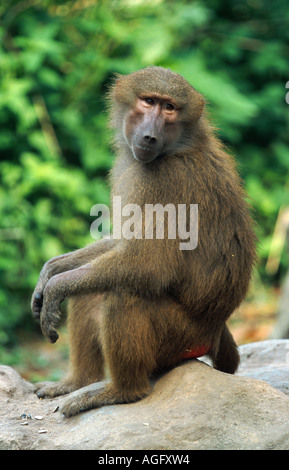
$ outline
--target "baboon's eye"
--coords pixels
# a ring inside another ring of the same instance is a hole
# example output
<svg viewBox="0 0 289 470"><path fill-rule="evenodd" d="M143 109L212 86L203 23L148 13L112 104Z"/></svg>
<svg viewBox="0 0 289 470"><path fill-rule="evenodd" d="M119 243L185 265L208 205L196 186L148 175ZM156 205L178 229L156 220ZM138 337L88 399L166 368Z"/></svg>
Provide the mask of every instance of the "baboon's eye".
<svg viewBox="0 0 289 470"><path fill-rule="evenodd" d="M174 105L170 103L166 103L165 105L165 109L169 111L173 111L175 110L175 106Z"/></svg>
<svg viewBox="0 0 289 470"><path fill-rule="evenodd" d="M152 106L154 104L154 100L151 98L147 98L149 97L142 99L148 104Z"/></svg>

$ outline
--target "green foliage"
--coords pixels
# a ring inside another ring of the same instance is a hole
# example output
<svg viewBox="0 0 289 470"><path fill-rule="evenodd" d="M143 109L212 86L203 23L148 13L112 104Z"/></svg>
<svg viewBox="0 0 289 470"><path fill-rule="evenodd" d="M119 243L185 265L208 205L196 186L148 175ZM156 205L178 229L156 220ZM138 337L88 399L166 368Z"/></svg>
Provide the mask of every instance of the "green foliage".
<svg viewBox="0 0 289 470"><path fill-rule="evenodd" d="M279 208L289 203L288 173L289 169L288 142L289 109L285 99L288 77L288 8L286 0L278 0L273 4L267 0L211 0L207 2L163 0L147 1L120 0L102 1L73 0L61 3L54 0L3 0L0 7L0 276L0 346L14 342L16 327L32 327L29 303L31 294L42 265L49 258L90 243L90 207L96 203L108 203L110 193L105 180L113 160L110 145L110 133L107 128L104 94L114 72L126 73L151 64L167 66L182 74L206 96L210 114L226 144L236 156L256 215L260 240L261 274L269 251L271 238Z"/></svg>

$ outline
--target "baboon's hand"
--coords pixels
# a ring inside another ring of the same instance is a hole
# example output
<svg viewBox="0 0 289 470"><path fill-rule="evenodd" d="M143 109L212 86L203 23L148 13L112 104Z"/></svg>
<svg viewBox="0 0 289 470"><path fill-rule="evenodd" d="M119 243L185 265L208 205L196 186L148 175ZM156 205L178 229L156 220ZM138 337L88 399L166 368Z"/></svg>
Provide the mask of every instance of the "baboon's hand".
<svg viewBox="0 0 289 470"><path fill-rule="evenodd" d="M35 319L39 319L43 303L43 289L42 284L39 279L32 296L31 303L31 308L33 315Z"/></svg>
<svg viewBox="0 0 289 470"><path fill-rule="evenodd" d="M60 305L63 300L73 295L81 294L94 289L96 284L95 277L91 277L95 272L91 267L90 263L65 272L54 274L58 270L48 265L47 269L44 267L40 274L39 280L34 292L31 303L32 310L35 318L40 318L41 327L43 334L49 338L51 342L55 342L59 338L55 328L61 316Z"/></svg>
<svg viewBox="0 0 289 470"><path fill-rule="evenodd" d="M43 291L41 302L40 321L41 329L43 333L52 343L56 342L58 338L58 334L55 328L60 319L61 315L60 305L64 298L59 289L58 290L57 276L53 276L47 283ZM36 299L36 306L37 304L37 297Z"/></svg>
<svg viewBox="0 0 289 470"><path fill-rule="evenodd" d="M49 262L48 262L46 263L45 263L40 273L38 282L34 290L31 301L31 308L33 315L35 319L39 319L43 303L43 293L46 285L52 275Z"/></svg>

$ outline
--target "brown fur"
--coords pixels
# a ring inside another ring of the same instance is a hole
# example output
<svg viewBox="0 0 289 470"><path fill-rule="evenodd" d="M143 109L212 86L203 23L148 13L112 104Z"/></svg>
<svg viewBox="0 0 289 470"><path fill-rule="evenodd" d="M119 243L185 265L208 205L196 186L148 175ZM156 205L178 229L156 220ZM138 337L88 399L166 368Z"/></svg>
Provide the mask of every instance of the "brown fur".
<svg viewBox="0 0 289 470"><path fill-rule="evenodd" d="M135 401L150 391L149 377L156 371L176 364L186 349L209 345L214 368L233 374L238 367L239 357L236 345L225 323L246 295L255 258L255 238L244 192L232 158L223 149L205 115L203 97L180 76L159 67L150 67L125 77L118 77L109 94L111 124L116 132L115 144L117 157L111 177L111 196L122 196L122 205L133 203L142 207L146 204L199 204L199 223L198 246L195 250L183 251L179 249L179 239L139 239L103 240L78 251L51 260L44 266L32 300L32 308L36 317L40 317L43 332L54 342L58 338L55 327L60 314L58 305L66 297L71 297L69 311L69 323L71 354L71 369L68 378L58 384L39 386L39 396L55 396L103 379L105 363L109 369L111 381L93 393L84 392L78 400L68 398L62 410L67 417L83 410L108 404ZM168 100L178 109L164 119L159 135L165 139L167 147L150 162L137 161L133 156L128 139L124 138L124 127L127 136L134 136L143 126L143 116L135 107L137 98L154 97L161 102Z"/></svg>

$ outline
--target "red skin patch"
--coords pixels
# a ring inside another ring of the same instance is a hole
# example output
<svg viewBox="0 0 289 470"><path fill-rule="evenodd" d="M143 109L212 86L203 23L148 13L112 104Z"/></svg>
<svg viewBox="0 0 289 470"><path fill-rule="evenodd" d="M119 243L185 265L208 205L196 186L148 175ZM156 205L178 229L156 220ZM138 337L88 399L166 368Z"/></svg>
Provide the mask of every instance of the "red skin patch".
<svg viewBox="0 0 289 470"><path fill-rule="evenodd" d="M196 358L200 357L206 354L210 351L210 347L206 346L202 346L195 348L186 350L184 354L182 355L181 359L185 359Z"/></svg>

